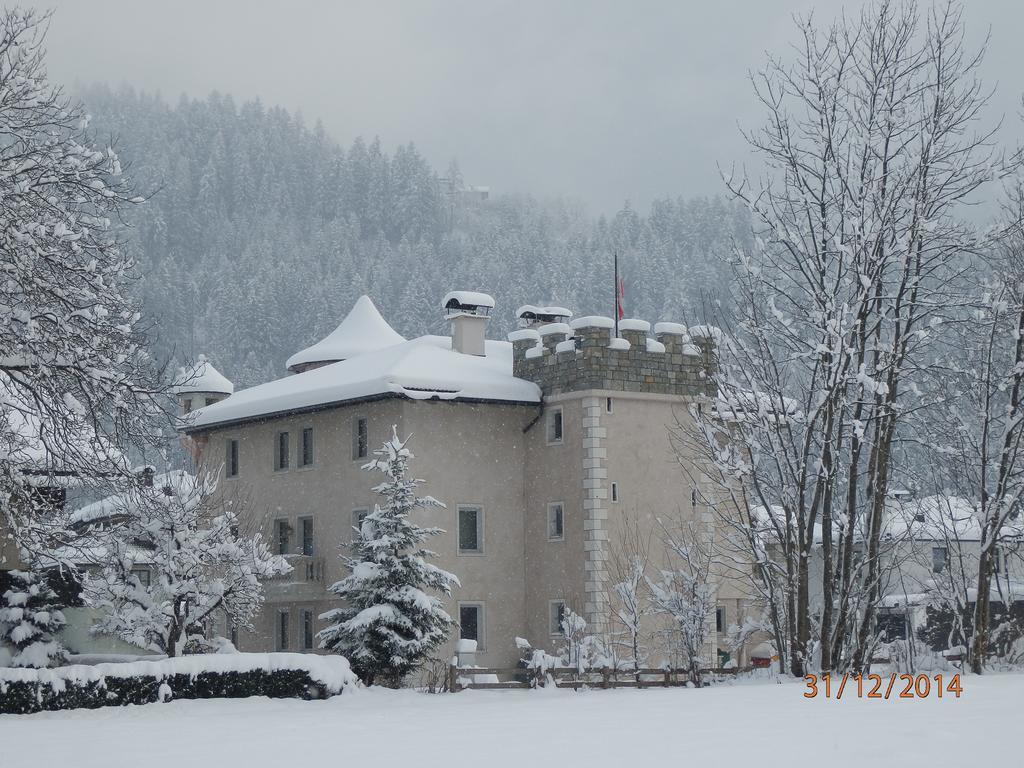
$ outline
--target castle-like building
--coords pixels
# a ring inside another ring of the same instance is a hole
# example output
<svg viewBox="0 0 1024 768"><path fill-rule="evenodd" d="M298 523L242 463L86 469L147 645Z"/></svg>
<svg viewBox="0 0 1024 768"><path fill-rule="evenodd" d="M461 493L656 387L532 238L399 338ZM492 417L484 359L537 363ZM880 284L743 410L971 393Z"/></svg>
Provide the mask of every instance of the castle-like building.
<svg viewBox="0 0 1024 768"><path fill-rule="evenodd" d="M684 519L712 526L712 514L701 505L708 495L680 465L697 459L673 438L690 417L690 407L713 395L710 375L715 367L714 329L659 323L625 319L616 324L607 317L578 317L564 308L524 306L517 311L520 327L503 342L485 338L494 300L486 294L455 290L441 301L452 335L405 339L391 328L368 297L361 297L334 333L288 359L288 376L238 392L210 366L177 395L186 414L182 433L198 467L221 474L220 491L246 500L247 524L266 533L275 552L286 555L295 568L289 576L267 583L267 601L254 630L235 637L240 650L315 650L320 614L333 606L329 586L344 575L342 556L359 520L377 500L371 489L380 477L361 469L396 424L400 436L412 435L413 471L425 480L423 490L447 506L421 511L421 522L447 531L429 542L439 564L462 580L447 603L461 637L478 641L478 664L509 666L519 657L514 638L525 637L536 647L552 647L567 608L583 616L593 632L613 628L615 554L631 530L655 540L663 520ZM708 660L714 660L724 630L750 609L739 585L719 579Z"/></svg>

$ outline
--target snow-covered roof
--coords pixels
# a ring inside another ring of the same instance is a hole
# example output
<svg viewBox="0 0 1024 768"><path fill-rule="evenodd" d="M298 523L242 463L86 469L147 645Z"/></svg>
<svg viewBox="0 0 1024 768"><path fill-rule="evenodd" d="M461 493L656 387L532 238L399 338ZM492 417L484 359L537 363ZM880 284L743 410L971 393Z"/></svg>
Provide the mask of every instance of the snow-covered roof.
<svg viewBox="0 0 1024 768"><path fill-rule="evenodd" d="M495 301L493 297L482 292L466 291L460 291L447 292L442 301L442 308L449 308L449 303L453 301L464 307L468 306L483 307L493 309L495 305Z"/></svg>
<svg viewBox="0 0 1024 768"><path fill-rule="evenodd" d="M895 501L890 504L891 513L886 520L886 533L894 538L908 538L924 541L956 540L961 541L981 541L980 512L976 503L968 499L956 496L932 495L920 499ZM1008 520L999 534L1003 538L1021 538L1024 534L1024 523L1018 520Z"/></svg>
<svg viewBox="0 0 1024 768"><path fill-rule="evenodd" d="M185 418L183 429L189 431L234 422L251 420L297 410L307 410L375 396L394 394L417 399L465 399L533 403L540 402L541 392L537 384L512 376L512 346L509 342L486 340L484 356L462 354L452 349L450 337L428 335L362 354L355 358L331 364L246 389L219 402L194 411Z"/></svg>
<svg viewBox="0 0 1024 768"><path fill-rule="evenodd" d="M218 393L230 395L234 392L233 383L217 370L204 355L199 355L195 363L180 369L176 378L175 391L178 394L203 393Z"/></svg>
<svg viewBox="0 0 1024 768"><path fill-rule="evenodd" d="M402 343L406 340L392 328L382 316L370 298L364 294L356 302L352 309L338 327L325 338L313 345L292 355L287 361L286 366L289 370L309 364L335 362L382 349Z"/></svg>
<svg viewBox="0 0 1024 768"><path fill-rule="evenodd" d="M69 521L72 525L77 524L85 524L125 513L133 498L130 493L117 493L83 506L70 514ZM153 487L159 489L168 488L176 495L188 494L195 485L195 477L184 470L174 470L153 475Z"/></svg>

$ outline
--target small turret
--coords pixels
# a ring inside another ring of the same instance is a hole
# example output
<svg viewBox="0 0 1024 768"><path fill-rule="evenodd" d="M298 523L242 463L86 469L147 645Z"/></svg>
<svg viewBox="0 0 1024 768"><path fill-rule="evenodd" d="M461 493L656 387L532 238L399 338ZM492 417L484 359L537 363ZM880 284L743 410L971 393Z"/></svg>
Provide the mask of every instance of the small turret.
<svg viewBox="0 0 1024 768"><path fill-rule="evenodd" d="M174 388L178 403L184 414L220 401L233 394L233 384L214 367L204 355L199 355L195 363L179 369Z"/></svg>

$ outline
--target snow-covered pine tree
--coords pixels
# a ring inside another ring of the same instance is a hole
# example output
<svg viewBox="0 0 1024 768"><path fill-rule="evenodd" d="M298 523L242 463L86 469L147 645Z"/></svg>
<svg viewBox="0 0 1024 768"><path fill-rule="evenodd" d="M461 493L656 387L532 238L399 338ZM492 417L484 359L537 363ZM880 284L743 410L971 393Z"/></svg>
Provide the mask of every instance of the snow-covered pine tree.
<svg viewBox="0 0 1024 768"><path fill-rule="evenodd" d="M11 571L6 574L9 586L0 595L0 647L7 645L13 650L10 666L40 668L59 665L66 660L66 653L61 643L53 638L65 624L65 619L60 607L58 596L41 575L31 571Z"/></svg>
<svg viewBox="0 0 1024 768"><path fill-rule="evenodd" d="M378 458L366 464L363 469L383 472L387 479L373 489L386 500L364 519L353 546L353 556L343 558L349 574L329 589L346 604L320 615L330 625L319 633L320 646L346 656L355 672L369 685L376 683L397 688L403 677L424 661L447 637L454 623L437 596L427 594L426 589L449 595L453 585L459 585L458 577L426 561L435 554L422 547L424 539L445 532L437 527L421 528L410 517L417 508L444 507L442 503L430 496L417 497L416 486L424 481L410 477L408 464L413 455L394 427L392 436L375 454Z"/></svg>
<svg viewBox="0 0 1024 768"><path fill-rule="evenodd" d="M162 390L147 352L137 301L128 292L135 266L118 241L116 225L135 202L115 151L95 146L87 130L90 117L47 81L43 40L49 16L33 10L0 10L0 140L0 244L4 276L0 284L0 533L8 532L28 554L68 552L68 538L57 517L39 513L36 487L49 485L54 474L86 480L101 478L108 485L131 480L130 466L120 453L127 445L148 445L155 437L156 402Z"/></svg>
<svg viewBox="0 0 1024 768"><path fill-rule="evenodd" d="M115 514L124 520L114 530L112 551L100 575L86 577L85 589L103 613L94 626L95 631L115 634L132 643L173 657L182 654L193 628L202 627L218 613L224 612L236 626L247 627L264 602L261 580L290 571L290 567L283 557L272 555L259 534L248 536L238 534L238 499L217 499L215 481L209 477L199 478L180 470L157 476L152 487L143 487L114 499ZM141 582L138 569L149 569L148 584Z"/></svg>

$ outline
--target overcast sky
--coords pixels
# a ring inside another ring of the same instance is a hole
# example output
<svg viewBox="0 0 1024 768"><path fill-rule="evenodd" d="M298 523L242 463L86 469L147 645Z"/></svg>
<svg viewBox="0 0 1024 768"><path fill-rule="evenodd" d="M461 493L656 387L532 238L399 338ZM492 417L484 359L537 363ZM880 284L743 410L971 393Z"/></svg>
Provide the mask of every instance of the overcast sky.
<svg viewBox="0 0 1024 768"><path fill-rule="evenodd" d="M51 77L69 85L99 81L137 86L175 101L182 92L199 98L215 90L300 110L310 125L319 117L330 134L345 143L358 136L379 137L388 148L412 140L440 171L456 156L469 183L491 186L494 191L573 196L597 211L612 211L627 197L643 208L656 196L707 194L722 191L715 163L727 165L745 156L736 124L750 126L759 120L746 75L763 61L765 49L781 53L793 38L792 13L813 9L822 20L859 4L834 0L754 0L576 1L343 2L224 0L52 0L39 6L57 8L48 40ZM992 41L983 74L996 91L993 115L1007 115L1006 140L1018 140L1017 104L1024 89L1024 4L1018 0L969 0L966 15L969 38L979 42L991 26Z"/></svg>

